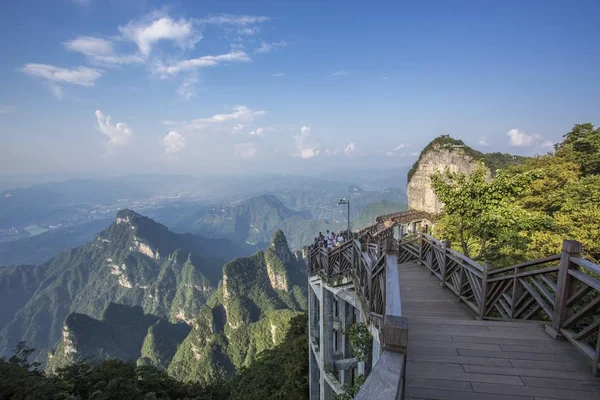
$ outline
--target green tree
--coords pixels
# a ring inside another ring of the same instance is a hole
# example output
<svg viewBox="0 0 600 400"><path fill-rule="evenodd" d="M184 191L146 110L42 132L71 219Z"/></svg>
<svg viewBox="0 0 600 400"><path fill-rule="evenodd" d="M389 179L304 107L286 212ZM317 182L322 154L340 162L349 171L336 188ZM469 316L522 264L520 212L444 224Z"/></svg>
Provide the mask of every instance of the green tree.
<svg viewBox="0 0 600 400"><path fill-rule="evenodd" d="M581 171L584 176L595 174L600 174L600 128L594 129L593 123L585 123L583 124L576 124L570 132L565 135L563 142L555 146L557 156L565 158L576 162L580 165Z"/></svg>
<svg viewBox="0 0 600 400"><path fill-rule="evenodd" d="M486 169L482 165L469 175L445 171L444 175L438 172L432 175L432 186L438 198L445 204L442 219L438 227L438 232L442 232L443 237L459 242L463 253L467 256L476 260L494 261L498 259L502 248L507 246L521 250L526 249L529 239L524 233L549 224L549 220L540 213L526 210L515 201L525 192L528 185L534 180L538 173L534 171L509 175L501 170L493 180L488 178Z"/></svg>

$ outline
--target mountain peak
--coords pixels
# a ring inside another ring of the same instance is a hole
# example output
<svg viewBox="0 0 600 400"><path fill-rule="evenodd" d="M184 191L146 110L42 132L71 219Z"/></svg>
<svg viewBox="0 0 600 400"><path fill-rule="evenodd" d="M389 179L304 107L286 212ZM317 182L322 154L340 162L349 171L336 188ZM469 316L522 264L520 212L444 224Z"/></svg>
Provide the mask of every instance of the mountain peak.
<svg viewBox="0 0 600 400"><path fill-rule="evenodd" d="M128 223L132 221L140 218L144 218L143 216L130 209L123 209L118 211L116 216L116 220L115 220L117 224Z"/></svg>
<svg viewBox="0 0 600 400"><path fill-rule="evenodd" d="M292 255L289 249L286 237L281 229L277 229L273 235L271 241L271 246L274 250L276 254L281 260L283 263L287 263L292 259Z"/></svg>

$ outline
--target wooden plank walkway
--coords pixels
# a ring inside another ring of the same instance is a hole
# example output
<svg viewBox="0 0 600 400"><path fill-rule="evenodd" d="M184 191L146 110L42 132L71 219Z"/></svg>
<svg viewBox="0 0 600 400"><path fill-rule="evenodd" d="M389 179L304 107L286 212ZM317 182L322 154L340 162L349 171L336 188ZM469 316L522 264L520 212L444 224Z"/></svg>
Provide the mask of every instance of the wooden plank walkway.
<svg viewBox="0 0 600 400"><path fill-rule="evenodd" d="M567 342L554 340L547 335L541 324L528 322L477 321L469 308L459 303L449 289L440 287L440 281L424 267L414 263L399 264L399 272L403 315L408 318L409 329L406 395L407 399L472 400L528 400L570 399L575 400L600 399L600 379L592 376L590 362Z"/></svg>

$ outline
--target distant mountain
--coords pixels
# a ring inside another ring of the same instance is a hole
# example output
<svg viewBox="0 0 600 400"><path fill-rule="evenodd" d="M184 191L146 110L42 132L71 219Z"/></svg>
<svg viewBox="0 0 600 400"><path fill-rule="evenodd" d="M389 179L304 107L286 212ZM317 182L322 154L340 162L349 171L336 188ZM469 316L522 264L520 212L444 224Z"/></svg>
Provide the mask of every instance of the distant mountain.
<svg viewBox="0 0 600 400"><path fill-rule="evenodd" d="M284 220L294 216L305 218L311 218L310 212L295 211L287 207L276 197L272 195L262 195L250 198L246 200L234 202L226 205L216 206L193 217L190 224L181 225L176 228L180 231L188 231L205 237L218 238L226 238L236 242L265 247L268 243L271 236Z"/></svg>
<svg viewBox="0 0 600 400"><path fill-rule="evenodd" d="M100 318L111 302L142 307L144 312L174 322L190 320L196 316L202 304L212 295L221 277L221 265L235 257L248 254L252 251L250 247L241 247L222 239L207 239L189 234L177 234L148 218L129 210L118 211L115 222L89 242L75 249L59 254L40 266L4 268L0 270L0 283L8 288L0 293L3 304L0 316L4 321L0 326L0 354L6 354L19 341L23 340L38 350L39 359L43 360L48 349L56 345L63 335L63 322L70 312L83 313L93 318Z"/></svg>
<svg viewBox="0 0 600 400"><path fill-rule="evenodd" d="M65 319L61 330L62 338L55 351L50 352L48 370L68 364L78 359L89 357L96 359L117 358L136 362L140 365L153 365L167 370L169 374L182 381L208 381L223 373L231 373L253 362L259 353L279 345L286 336L292 319L307 309L307 280L304 262L295 258L290 251L283 231L277 230L267 248L248 257L237 258L223 266L220 285L198 309L181 323L144 312L142 307L109 303L100 320L80 313L70 313Z"/></svg>
<svg viewBox="0 0 600 400"><path fill-rule="evenodd" d="M371 225L375 222L375 217L396 212L403 211L408 209L408 205L404 203L393 202L388 200L382 200L382 201L366 205L362 210L358 219L353 222L353 228L359 230Z"/></svg>
<svg viewBox="0 0 600 400"><path fill-rule="evenodd" d="M226 238L238 243L245 243L264 248L268 243L270 237L278 228L283 231L292 249L299 249L312 242L313 238L320 232L341 230L347 228L347 206L339 206L339 197L332 197L332 193L315 193L299 188L297 193L293 191L284 193L284 201L273 195L262 195L239 201L212 207L207 211L203 211L192 217L188 222L174 227L179 231L190 231L201 236L216 238ZM401 203L385 199L405 199L402 190L391 188L380 192L366 191L354 184L344 188L348 193L343 195L351 201L351 219L361 218L360 227L353 224L354 229L362 227L365 218L372 220L377 212L381 214L404 209ZM371 204L379 204L368 209L366 214L361 214L364 207ZM313 218L313 211L327 218Z"/></svg>

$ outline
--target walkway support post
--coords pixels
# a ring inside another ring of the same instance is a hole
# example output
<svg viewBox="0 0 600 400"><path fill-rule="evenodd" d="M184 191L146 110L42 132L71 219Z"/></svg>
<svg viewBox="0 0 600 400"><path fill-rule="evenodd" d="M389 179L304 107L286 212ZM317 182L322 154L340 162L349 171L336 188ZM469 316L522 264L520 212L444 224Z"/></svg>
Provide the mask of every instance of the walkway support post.
<svg viewBox="0 0 600 400"><path fill-rule="evenodd" d="M547 328L548 333L555 339L561 336L561 328L566 320L572 315L572 309L567 305L568 301L575 292L575 285L569 273L569 269L578 269L578 266L571 261L571 257L581 257L582 244L574 240L564 240L563 243L559 268L558 275L555 305L551 328Z"/></svg>
<svg viewBox="0 0 600 400"><path fill-rule="evenodd" d="M320 310L320 341L319 348L320 362L322 369L320 378L321 400L330 400L334 397L332 389L325 378L325 373L333 371L334 360L333 357L333 299L333 294L325 288L325 285L320 284L321 296L321 300L319 304Z"/></svg>

